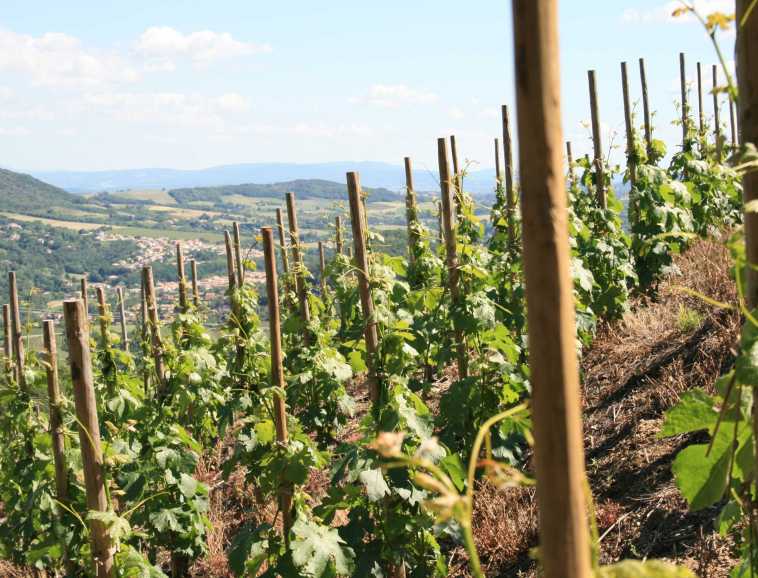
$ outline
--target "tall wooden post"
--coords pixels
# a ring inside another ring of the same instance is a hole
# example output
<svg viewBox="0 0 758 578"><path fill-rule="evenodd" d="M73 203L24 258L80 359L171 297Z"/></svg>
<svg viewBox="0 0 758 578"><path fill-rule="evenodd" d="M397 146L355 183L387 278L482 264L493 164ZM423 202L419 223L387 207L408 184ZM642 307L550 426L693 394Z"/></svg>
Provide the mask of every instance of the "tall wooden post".
<svg viewBox="0 0 758 578"><path fill-rule="evenodd" d="M450 145L453 168L454 175L453 175L455 187L454 196L456 202L454 206L458 207L460 202L460 195L462 192L462 174L461 176L458 160L456 140L455 135L450 135Z"/></svg>
<svg viewBox="0 0 758 578"><path fill-rule="evenodd" d="M126 319L124 291L122 287L117 287L117 294L119 314L121 346L122 350L128 352L129 348Z"/></svg>
<svg viewBox="0 0 758 578"><path fill-rule="evenodd" d="M15 356L15 378L21 390L26 392L25 359L25 350L21 320L16 275L15 271L10 271L9 276L10 308L12 327L12 349Z"/></svg>
<svg viewBox="0 0 758 578"><path fill-rule="evenodd" d="M295 272L296 289L298 298L300 314L301 318L306 326L310 323L310 313L302 255L299 237L299 230L295 205L294 193L286 192L286 198L290 235ZM306 329L303 333L306 345L310 344L310 337L309 333Z"/></svg>
<svg viewBox="0 0 758 578"><path fill-rule="evenodd" d="M62 412L62 403L59 386L57 345L56 341L54 320L44 320L43 325L43 336L49 404L49 422L55 468L56 496L61 502L66 503L68 496L68 477L65 456L65 445Z"/></svg>
<svg viewBox="0 0 758 578"><path fill-rule="evenodd" d="M279 242L282 265L282 270L285 275L289 273L289 262L285 231L281 209L277 207L276 212L277 225L279 236Z"/></svg>
<svg viewBox="0 0 758 578"><path fill-rule="evenodd" d="M501 109L503 138L503 147L506 199L507 205L508 241L509 247L514 248L516 241L515 221L516 201L513 177L513 151L511 133L509 109L507 105L502 105Z"/></svg>
<svg viewBox="0 0 758 578"><path fill-rule="evenodd" d="M91 356L89 345L89 333L85 310L81 300L64 301L64 314L76 412L77 418L85 484L87 508L93 511L105 512L109 510L103 472L103 463L97 414ZM106 526L101 520L89 519L88 523L90 531L91 550L98 578L110 578L114 575L113 560L114 548L109 537Z"/></svg>
<svg viewBox="0 0 758 578"><path fill-rule="evenodd" d="M607 201L602 143L596 80L596 71L590 70L588 74L591 115L592 134L594 157L596 184L596 195L599 206L604 209L607 207Z"/></svg>
<svg viewBox="0 0 758 578"><path fill-rule="evenodd" d="M651 159L653 155L652 138L652 127L648 96L648 88L646 76L645 62L643 58L639 58L639 64L641 87L643 106L644 130L645 135L646 151L648 159Z"/></svg>
<svg viewBox="0 0 758 578"><path fill-rule="evenodd" d="M730 127L731 137L731 144L733 149L736 149L738 145L737 132L736 128L735 111L734 101L730 94L729 101Z"/></svg>
<svg viewBox="0 0 758 578"><path fill-rule="evenodd" d="M233 224L234 250L237 275L237 283L238 287L242 287L244 284L245 273L242 260L241 237L239 223L235 221Z"/></svg>
<svg viewBox="0 0 758 578"><path fill-rule="evenodd" d="M416 248L418 247L419 239L417 227L417 221L418 217L417 210L416 198L413 181L411 160L410 157L404 157L404 162L406 186L406 210L409 256L409 263L414 263Z"/></svg>
<svg viewBox="0 0 758 578"><path fill-rule="evenodd" d="M628 212L629 220L630 224L634 223L636 216L636 194L635 190L636 180L636 151L634 133L634 128L632 120L631 103L630 97L627 64L626 62L621 62L622 87L627 147L627 162L631 187Z"/></svg>
<svg viewBox="0 0 758 578"><path fill-rule="evenodd" d="M143 272L141 276L140 300L141 312L141 338L142 344L147 344L149 339L149 318L145 285L145 276ZM143 380L144 390L146 394L148 393L150 380L150 374L146 364L143 360Z"/></svg>
<svg viewBox="0 0 758 578"><path fill-rule="evenodd" d="M190 260L191 277L193 300L193 304L196 309L200 306L199 282L198 275L197 262L195 258Z"/></svg>
<svg viewBox="0 0 758 578"><path fill-rule="evenodd" d="M496 136L494 139L495 166L496 182L496 186L500 188L502 176L501 173L499 140Z"/></svg>
<svg viewBox="0 0 758 578"><path fill-rule="evenodd" d="M283 359L280 322L278 283L273 231L269 226L261 229L263 240L269 320L271 351L271 372L272 386L282 389L286 386L282 361ZM288 437L285 403L280 394L274 393L274 417L277 439L280 443L287 443ZM283 483L280 485L279 500L280 509L283 514L283 525L285 540L288 540L289 531L291 527L292 489L290 485Z"/></svg>
<svg viewBox="0 0 758 578"><path fill-rule="evenodd" d="M108 308L105 296L105 291L103 285L98 285L96 288L96 293L98 305L98 314L101 337L101 345L104 350L109 349L110 347L109 315Z"/></svg>
<svg viewBox="0 0 758 578"><path fill-rule="evenodd" d="M685 55L683 52L679 54L680 72L681 105L682 140L682 145L684 151L688 148L689 109L686 78L686 70Z"/></svg>
<svg viewBox="0 0 758 578"><path fill-rule="evenodd" d="M566 150L568 170L568 177L569 183L572 188L576 185L576 177L574 169L574 163L572 149L572 145L570 141L566 141Z"/></svg>
<svg viewBox="0 0 758 578"><path fill-rule="evenodd" d="M704 138L705 132L705 116L703 102L702 75L702 67L700 62L697 62L696 68L697 70L697 82L698 104L699 133L702 139Z"/></svg>
<svg viewBox="0 0 758 578"><path fill-rule="evenodd" d="M438 141L438 161L440 181L444 235L446 251L446 260L450 293L454 304L458 304L460 300L460 275L457 251L456 228L446 145L445 139L441 137ZM460 379L468 376L468 354L464 334L456 323L455 332L455 337L457 353L457 362Z"/></svg>
<svg viewBox="0 0 758 578"><path fill-rule="evenodd" d="M341 218L338 214L335 218L335 238L336 252L339 254L343 254L344 251L343 246L343 238Z"/></svg>
<svg viewBox="0 0 758 578"><path fill-rule="evenodd" d="M237 279L235 261L234 251L231 237L228 231L225 230L224 233L227 267L229 292L233 291L237 286Z"/></svg>
<svg viewBox="0 0 758 578"><path fill-rule="evenodd" d="M185 269L184 257L181 243L177 242L176 245L176 254L177 276L178 282L179 304L181 313L187 313L189 309L189 305L187 291L187 283Z"/></svg>
<svg viewBox="0 0 758 578"><path fill-rule="evenodd" d="M85 317L89 323L89 310L88 287L88 281L86 277L82 277L80 281L80 290L81 298L83 302L85 313Z"/></svg>
<svg viewBox="0 0 758 578"><path fill-rule="evenodd" d="M558 0L513 0L518 125L521 168L524 254L534 429L534 447L539 510L540 556L545 578L589 578L591 574L589 529L588 525L577 355L575 343L575 319L565 187L562 172L562 145L558 27Z"/></svg>
<svg viewBox="0 0 758 578"><path fill-rule="evenodd" d="M718 83L718 67L714 64L712 68L713 104L714 110L714 136L716 147L716 160L720 163L722 159L723 145L721 130L720 115L719 102L717 89Z"/></svg>
<svg viewBox="0 0 758 578"><path fill-rule="evenodd" d="M376 406L380 398L380 390L376 364L379 343L372 296L370 291L368 254L366 245L367 233L365 227L364 206L362 202L362 192L358 172L348 172L346 176L347 180L353 238L355 262L364 323L364 337L366 345L368 374L367 382L371 401Z"/></svg>
<svg viewBox="0 0 758 578"><path fill-rule="evenodd" d="M160 331L158 309L153 277L153 272L151 266L145 266L143 269L143 279L146 305L148 317L148 328L150 333L152 354L154 359L155 369L159 386L159 396L165 395L165 367L162 337Z"/></svg>
<svg viewBox="0 0 758 578"><path fill-rule="evenodd" d="M7 375L11 376L13 365L13 357L12 334L10 307L8 304L3 304L2 308L3 312L4 345L5 370Z"/></svg>
<svg viewBox="0 0 758 578"><path fill-rule="evenodd" d="M318 244L319 258L320 280L321 294L323 298L326 294L326 267L325 252L323 242L319 240Z"/></svg>

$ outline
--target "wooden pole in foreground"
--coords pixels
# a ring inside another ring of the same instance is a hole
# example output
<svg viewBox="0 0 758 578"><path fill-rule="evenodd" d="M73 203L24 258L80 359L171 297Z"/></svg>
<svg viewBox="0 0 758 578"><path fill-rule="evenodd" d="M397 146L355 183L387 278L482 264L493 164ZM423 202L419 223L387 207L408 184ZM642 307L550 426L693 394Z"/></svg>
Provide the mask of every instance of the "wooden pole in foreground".
<svg viewBox="0 0 758 578"><path fill-rule="evenodd" d="M98 313L102 347L104 350L110 348L110 334L108 324L109 324L108 313L108 308L105 296L105 291L103 286L99 285L96 288L96 293L98 305Z"/></svg>
<svg viewBox="0 0 758 578"><path fill-rule="evenodd" d="M233 232L234 246L235 262L237 274L237 283L238 287L242 287L244 284L245 273L242 259L241 238L239 223L235 221L233 224Z"/></svg>
<svg viewBox="0 0 758 578"><path fill-rule="evenodd" d="M335 236L336 252L339 254L343 254L344 251L343 246L343 239L341 218L338 214L335 218Z"/></svg>
<svg viewBox="0 0 758 578"><path fill-rule="evenodd" d="M684 151L687 147L689 116L689 109L687 89L686 78L686 70L685 55L682 51L679 55L680 69L681 108L682 138L682 146Z"/></svg>
<svg viewBox="0 0 758 578"><path fill-rule="evenodd" d="M164 395L165 381L165 365L163 357L163 347L162 338L160 332L157 302L155 292L152 268L146 265L143 269L143 281L146 306L148 318L148 328L150 333L152 354L154 358L155 367L158 383L159 396Z"/></svg>
<svg viewBox="0 0 758 578"><path fill-rule="evenodd" d="M84 306L81 300L64 301L64 313L75 404L77 417L86 493L87 509L95 511L106 512L111 507L108 503L103 472L103 460L100 441L100 433L97 415L88 326ZM109 537L105 524L100 520L89 519L91 550L98 578L109 578L114 575L113 560L114 548Z"/></svg>
<svg viewBox="0 0 758 578"><path fill-rule="evenodd" d="M124 351L129 352L129 347L126 320L124 291L122 287L117 288L118 307L119 307L121 347Z"/></svg>
<svg viewBox="0 0 758 578"><path fill-rule="evenodd" d="M589 69L588 74L591 114L592 134L594 157L596 184L596 195L597 201L601 208L606 209L607 203L602 145L596 79L596 72Z"/></svg>
<svg viewBox="0 0 758 578"><path fill-rule="evenodd" d="M627 64L626 62L621 62L622 88L627 146L627 162L631 187L630 203L628 211L630 224L634 222L636 211L636 202L634 190L636 182L636 155L634 133L634 129L632 121L631 105L629 87Z"/></svg>
<svg viewBox="0 0 758 578"><path fill-rule="evenodd" d="M438 141L438 161L440 181L444 235L446 251L446 261L448 273L448 281L451 295L454 305L460 302L459 275L455 221L447 153L445 139L441 137ZM464 333L456 325L455 330L455 338L457 353L457 361L459 377L464 379L468 374L468 357Z"/></svg>
<svg viewBox="0 0 758 578"><path fill-rule="evenodd" d="M652 138L652 128L651 119L648 96L648 89L646 76L645 63L643 58L639 58L639 65L643 106L644 128L647 158L651 159L653 155Z"/></svg>
<svg viewBox="0 0 758 578"><path fill-rule="evenodd" d="M13 357L12 336L10 306L7 304L3 304L3 312L4 346L5 368L6 372L10 377L13 366L12 355Z"/></svg>
<svg viewBox="0 0 758 578"><path fill-rule="evenodd" d="M193 304L196 309L200 307L199 281L198 274L197 263L196 259L190 259L191 280L193 299Z"/></svg>
<svg viewBox="0 0 758 578"><path fill-rule="evenodd" d="M235 267L235 261L233 245L229 232L225 230L224 233L227 266L228 278L228 287L230 292L236 288L237 284L237 277Z"/></svg>
<svg viewBox="0 0 758 578"><path fill-rule="evenodd" d="M557 0L514 0L512 5L515 40L517 101L522 195L524 261L529 334L534 432L534 448L539 510L540 558L545 578L589 578L591 574L589 529L588 524L577 354L575 343L575 319L565 187L562 172L562 145Z"/></svg>
<svg viewBox="0 0 758 578"><path fill-rule="evenodd" d="M722 158L722 141L719 102L717 89L718 83L718 67L714 64L712 67L713 104L714 110L714 135L716 147L716 156L717 162L721 162Z"/></svg>
<svg viewBox="0 0 758 578"><path fill-rule="evenodd" d="M296 289L299 303L300 316L306 326L310 323L310 312L304 272L304 267L299 237L299 230L296 210L294 193L288 191L286 198L290 235L295 272ZM304 330L303 335L306 346L310 343L310 336L308 331Z"/></svg>
<svg viewBox="0 0 758 578"><path fill-rule="evenodd" d="M16 275L15 271L10 271L9 276L10 308L12 326L12 349L15 356L15 375L17 383L22 391L26 391L25 360L25 351L20 313Z"/></svg>
<svg viewBox="0 0 758 578"><path fill-rule="evenodd" d="M376 370L376 356L378 352L378 335L374 312L374 307L370 289L369 276L369 267L366 243L367 233L365 229L364 206L362 202L362 193L358 173L349 171L346 175L351 215L355 261L362 309L364 320L364 337L366 345L368 374L368 383L370 399L375 406L379 402L380 396L379 382Z"/></svg>
<svg viewBox="0 0 758 578"><path fill-rule="evenodd" d="M697 62L696 69L697 67L697 81L698 103L699 131L701 138L703 138L705 134L705 116L703 102L702 77L702 67L700 62Z"/></svg>
<svg viewBox="0 0 758 578"><path fill-rule="evenodd" d="M269 226L261 229L263 240L269 320L271 351L271 366L272 386L284 389L286 384L284 377L279 305L278 282L273 231ZM274 393L274 420L278 442L286 444L288 437L285 403L280 394ZM283 533L287 541L292 522L291 518L292 500L292 489L290 485L280 483L279 505L283 515Z"/></svg>
<svg viewBox="0 0 758 578"><path fill-rule="evenodd" d="M515 222L516 202L513 178L513 152L509 109L507 105L502 105L501 109L503 137L503 148L507 211L508 239L509 247L515 247L516 239Z"/></svg>
<svg viewBox="0 0 758 578"><path fill-rule="evenodd" d="M184 257L181 243L177 242L176 245L176 260L180 311L185 314L189 309L187 290L187 283L186 279Z"/></svg>
<svg viewBox="0 0 758 578"><path fill-rule="evenodd" d="M416 227L417 218L418 220L416 197L414 187L412 171L412 166L410 157L404 157L404 162L406 186L406 211L408 239L409 257L409 261L412 265L415 259L415 255L419 240L418 231Z"/></svg>

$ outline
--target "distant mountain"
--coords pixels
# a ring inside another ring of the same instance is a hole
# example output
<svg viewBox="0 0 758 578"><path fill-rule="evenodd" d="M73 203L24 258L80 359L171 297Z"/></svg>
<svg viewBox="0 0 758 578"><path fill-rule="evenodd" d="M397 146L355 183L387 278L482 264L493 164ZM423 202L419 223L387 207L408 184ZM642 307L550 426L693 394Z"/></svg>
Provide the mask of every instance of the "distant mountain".
<svg viewBox="0 0 758 578"><path fill-rule="evenodd" d="M405 183L403 166L379 162L345 162L304 164L284 163L258 163L227 165L195 170L184 170L153 168L145 169L102 171L37 171L34 176L75 193L92 193L134 189L172 189L234 185L275 183L298 180L315 179L344 183L346 171L359 171L363 186L380 187L395 191L401 191ZM494 185L494 170L471 171L466 180L466 189L476 194L491 193ZM415 187L421 191L438 190L437 170L417 165L414 171Z"/></svg>
<svg viewBox="0 0 758 578"><path fill-rule="evenodd" d="M249 197L281 197L287 192L294 192L299 199L322 199L345 200L347 196L346 184L320 179L296 179L298 180L269 184L262 184L248 183L244 184L209 187L197 187L168 190L168 194L181 204L199 201L218 203L223 202L223 197L230 195L239 195ZM369 201L396 201L399 197L399 193L383 188L376 188L364 187L364 191L369 194Z"/></svg>
<svg viewBox="0 0 758 578"><path fill-rule="evenodd" d="M81 198L57 187L37 179L29 175L19 173L4 169L0 169L0 206L4 211L42 214L47 213L51 207L71 207L82 202Z"/></svg>

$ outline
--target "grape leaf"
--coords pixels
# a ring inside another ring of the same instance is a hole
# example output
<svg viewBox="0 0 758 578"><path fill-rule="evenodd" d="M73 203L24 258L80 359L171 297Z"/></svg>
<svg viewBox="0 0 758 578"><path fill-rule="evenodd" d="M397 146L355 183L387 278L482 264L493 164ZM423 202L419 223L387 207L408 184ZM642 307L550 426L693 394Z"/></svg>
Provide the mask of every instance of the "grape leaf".
<svg viewBox="0 0 758 578"><path fill-rule="evenodd" d="M340 575L351 574L354 564L354 553L352 549L346 546L336 529L321 525L315 522L299 517L291 529L295 537L291 544L292 558L294 563L305 575L315 578L319 578L329 571L335 572Z"/></svg>

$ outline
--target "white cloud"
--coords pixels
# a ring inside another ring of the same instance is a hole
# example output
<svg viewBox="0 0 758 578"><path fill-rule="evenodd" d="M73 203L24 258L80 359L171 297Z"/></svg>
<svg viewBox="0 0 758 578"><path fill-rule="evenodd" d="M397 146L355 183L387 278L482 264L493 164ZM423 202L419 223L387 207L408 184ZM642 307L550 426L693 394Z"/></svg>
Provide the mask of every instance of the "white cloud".
<svg viewBox="0 0 758 578"><path fill-rule="evenodd" d="M115 54L103 53L85 48L78 38L63 33L46 33L40 36L18 34L8 30L0 29L0 71L19 73L30 78L34 86L95 86L107 83L135 81L138 77L136 70L124 59Z"/></svg>
<svg viewBox="0 0 758 578"><path fill-rule="evenodd" d="M273 51L269 44L259 44L237 40L228 33L222 33L206 30L184 34L173 28L164 26L147 28L135 42L135 52L147 60L145 66L147 70L174 70L178 59L187 59L197 66L206 66L214 61L266 53Z"/></svg>
<svg viewBox="0 0 758 578"><path fill-rule="evenodd" d="M366 125L358 124L354 123L333 125L322 122L314 123L300 122L292 125L280 125L258 124L235 127L235 132L242 134L273 135L282 135L306 137L321 137L332 138L346 136L368 137L373 135L374 131Z"/></svg>
<svg viewBox="0 0 758 578"><path fill-rule="evenodd" d="M455 120L459 120L463 119L466 115L463 109L459 107L453 106L448 109L448 114L451 118Z"/></svg>
<svg viewBox="0 0 758 578"><path fill-rule="evenodd" d="M0 136L27 136L32 133L26 128L24 127L4 127L0 126Z"/></svg>
<svg viewBox="0 0 758 578"><path fill-rule="evenodd" d="M0 85L0 101L9 100L13 95L13 91L10 89L6 87L1 87Z"/></svg>
<svg viewBox="0 0 758 578"><path fill-rule="evenodd" d="M415 89L403 84L374 84L369 89L368 94L362 97L354 97L349 99L349 102L356 103L366 103L375 106L386 108L394 108L405 105L428 104L436 102L438 99L437 95L431 92Z"/></svg>
<svg viewBox="0 0 758 578"><path fill-rule="evenodd" d="M679 23L692 23L697 21L695 17L690 13L675 17L673 15L674 11L683 7L683 4L677 0L672 0L648 10L643 10L632 8L626 8L622 14L622 21L629 23L664 23L668 22ZM715 12L721 12L727 14L734 14L734 0L694 0L694 6L701 14L706 15Z"/></svg>

